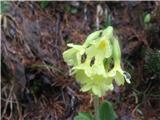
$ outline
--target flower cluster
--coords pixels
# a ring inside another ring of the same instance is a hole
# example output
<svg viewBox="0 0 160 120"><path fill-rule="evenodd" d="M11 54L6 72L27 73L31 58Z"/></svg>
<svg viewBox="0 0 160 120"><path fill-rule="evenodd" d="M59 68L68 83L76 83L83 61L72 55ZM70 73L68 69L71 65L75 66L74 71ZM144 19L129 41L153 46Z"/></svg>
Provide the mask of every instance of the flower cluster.
<svg viewBox="0 0 160 120"><path fill-rule="evenodd" d="M113 81L114 79L118 86L119 85L123 85L125 81L125 80L129 83L130 83L130 79L129 81L130 76L127 72L123 71L121 67L121 52L119 44L118 39L117 37L113 35L113 27L110 26L106 28L107 29L97 31L90 34L87 38L83 45L79 45L69 44L67 45L72 48L65 51L64 50L63 56L64 60L68 65L72 67L70 71L70 75L75 75L76 80L81 84L81 91L86 92L88 91L100 97L104 95L105 95L106 91L111 90L113 90Z"/></svg>

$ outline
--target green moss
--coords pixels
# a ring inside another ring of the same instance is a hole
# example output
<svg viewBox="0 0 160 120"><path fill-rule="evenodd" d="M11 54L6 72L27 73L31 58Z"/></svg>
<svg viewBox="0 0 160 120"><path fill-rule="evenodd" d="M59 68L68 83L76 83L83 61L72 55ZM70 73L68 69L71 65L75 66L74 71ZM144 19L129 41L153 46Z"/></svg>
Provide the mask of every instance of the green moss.
<svg viewBox="0 0 160 120"><path fill-rule="evenodd" d="M10 3L9 1L0 1L1 2L0 5L1 11L0 9L0 13L2 16L5 12L6 14L7 9L8 10Z"/></svg>
<svg viewBox="0 0 160 120"><path fill-rule="evenodd" d="M152 51L146 50L145 55L145 62L144 69L147 74L150 74L156 77L156 78L160 78L160 50Z"/></svg>

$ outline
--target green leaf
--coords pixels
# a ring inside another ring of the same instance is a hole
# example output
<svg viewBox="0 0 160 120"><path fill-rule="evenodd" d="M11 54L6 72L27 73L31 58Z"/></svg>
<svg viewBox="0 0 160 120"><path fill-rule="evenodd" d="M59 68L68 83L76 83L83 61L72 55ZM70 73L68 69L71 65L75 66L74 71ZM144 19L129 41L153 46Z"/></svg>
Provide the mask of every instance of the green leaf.
<svg viewBox="0 0 160 120"><path fill-rule="evenodd" d="M78 9L74 7L73 6L70 10L70 13L75 14L78 12Z"/></svg>
<svg viewBox="0 0 160 120"><path fill-rule="evenodd" d="M10 5L10 2L8 1L0 1L1 7L0 13L1 15L5 13L8 9Z"/></svg>
<svg viewBox="0 0 160 120"><path fill-rule="evenodd" d="M40 5L42 9L45 9L48 5L49 1L40 1Z"/></svg>
<svg viewBox="0 0 160 120"><path fill-rule="evenodd" d="M109 26L111 26L112 22L112 16L109 14L110 15L106 16L104 26L105 28Z"/></svg>
<svg viewBox="0 0 160 120"><path fill-rule="evenodd" d="M116 113L115 113L111 104L109 101L105 100L100 106L99 111L99 120L115 120L117 116L116 117Z"/></svg>
<svg viewBox="0 0 160 120"><path fill-rule="evenodd" d="M74 117L74 120L94 120L94 119L90 113L86 112L79 112L77 116Z"/></svg>
<svg viewBox="0 0 160 120"><path fill-rule="evenodd" d="M150 13L146 13L144 16L144 23L147 24L151 21L151 14Z"/></svg>

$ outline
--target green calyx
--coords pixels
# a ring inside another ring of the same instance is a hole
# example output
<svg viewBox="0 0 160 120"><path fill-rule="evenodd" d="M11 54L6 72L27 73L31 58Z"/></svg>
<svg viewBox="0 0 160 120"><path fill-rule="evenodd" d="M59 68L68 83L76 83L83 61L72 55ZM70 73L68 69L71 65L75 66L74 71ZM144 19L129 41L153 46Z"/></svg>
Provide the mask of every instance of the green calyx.
<svg viewBox="0 0 160 120"><path fill-rule="evenodd" d="M120 62L121 58L121 51L118 40L119 39L115 38L113 40L113 58L115 62Z"/></svg>
<svg viewBox="0 0 160 120"><path fill-rule="evenodd" d="M128 75L129 77L129 74L122 70L120 63L121 63L121 50L119 45L118 38L113 35L113 28L114 27L110 26L106 28L107 29L97 31L90 34L87 38L83 45L79 45L69 44L67 45L71 48L63 52L63 57L65 62L70 66L71 66L71 74L75 76L76 80L80 83L81 87L81 91L86 92L91 92L91 93L100 97L105 95L105 93L109 90L113 90L113 81L114 79L118 86L119 85L123 85L125 81L126 80L129 84L130 82ZM110 68L112 63L114 63L114 65L113 69Z"/></svg>

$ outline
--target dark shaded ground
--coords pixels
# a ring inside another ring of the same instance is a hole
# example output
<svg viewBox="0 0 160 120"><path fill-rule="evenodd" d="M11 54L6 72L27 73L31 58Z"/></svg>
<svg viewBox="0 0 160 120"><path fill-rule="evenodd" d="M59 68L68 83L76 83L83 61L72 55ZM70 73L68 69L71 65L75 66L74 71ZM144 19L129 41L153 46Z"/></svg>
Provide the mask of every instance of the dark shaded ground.
<svg viewBox="0 0 160 120"><path fill-rule="evenodd" d="M1 100L1 112L3 120L53 120L72 120L78 111L86 111L92 109L91 96L79 92L79 86L72 77L68 76L68 66L63 62L62 53L66 48L66 43L70 42L77 43L82 43L88 34L94 31L98 28L100 29L104 28L109 24L113 25L120 39L122 46L124 68L131 73L132 79L132 84L124 87L118 87L105 98L111 100L118 116L118 120L159 120L160 118L160 70L160 52L157 52L160 48L160 2L49 2L48 6L43 10L40 6L40 2L11 2L7 11L1 18L1 65L2 73L1 84L2 86L1 91L2 95ZM145 11L151 13L152 19L149 25L145 25L142 21L142 17ZM111 19L107 18L109 15Z"/></svg>

